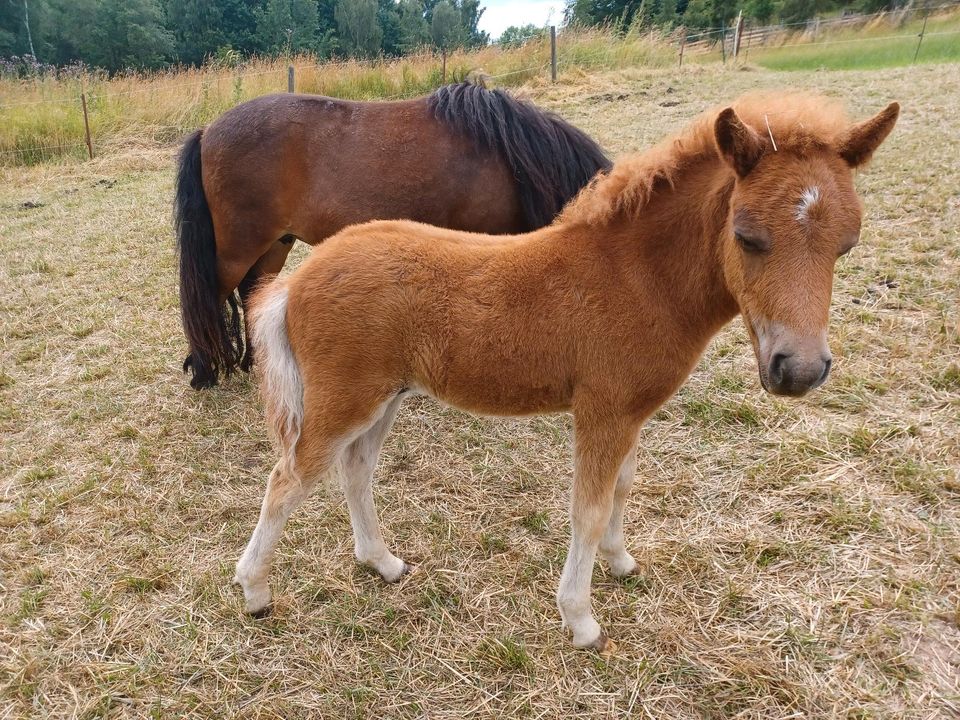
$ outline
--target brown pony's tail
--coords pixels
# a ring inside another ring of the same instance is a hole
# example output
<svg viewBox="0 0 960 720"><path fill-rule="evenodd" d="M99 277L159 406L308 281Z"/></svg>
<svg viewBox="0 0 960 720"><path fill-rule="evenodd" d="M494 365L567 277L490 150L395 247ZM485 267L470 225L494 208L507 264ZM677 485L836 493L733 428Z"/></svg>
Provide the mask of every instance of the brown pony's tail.
<svg viewBox="0 0 960 720"><path fill-rule="evenodd" d="M221 371L229 376L244 354L238 306L233 294L229 297L230 319L220 299L213 222L202 184L201 161L201 129L188 137L180 154L176 185L174 216L179 257L180 297L183 327L191 350L183 365L184 372L192 371L191 385L196 389L214 386Z"/></svg>

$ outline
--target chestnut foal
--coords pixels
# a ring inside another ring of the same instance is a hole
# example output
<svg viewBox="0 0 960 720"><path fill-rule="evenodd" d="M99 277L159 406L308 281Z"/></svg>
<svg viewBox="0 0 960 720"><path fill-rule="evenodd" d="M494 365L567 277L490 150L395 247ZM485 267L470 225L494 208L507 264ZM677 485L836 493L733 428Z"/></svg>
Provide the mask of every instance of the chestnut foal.
<svg viewBox="0 0 960 720"><path fill-rule="evenodd" d="M511 238L491 238L404 221L374 222L349 228L320 246L293 275L264 287L254 308L254 339L263 350L262 385L269 418L283 451L269 478L259 521L235 572L251 614L269 610L268 570L285 521L325 473L337 468L341 473L354 534L356 557L393 583L409 569L383 542L373 499L372 478L382 444L405 394L422 393L473 413L511 416L572 410L575 436L570 545L556 599L575 646L609 651L613 646L591 613L590 582L597 551L618 577L635 572L636 562L623 546L623 509L634 477L637 436L642 423L683 384L711 337L738 313L742 315L756 354L762 386L772 393L799 396L825 382L832 362L825 337L835 260L857 244L862 213L850 171L866 162L895 125L899 110L895 102L870 120L850 125L838 107L822 98L790 95L741 98L732 107L706 114L681 134L644 153L623 160L575 199L551 227Z"/></svg>

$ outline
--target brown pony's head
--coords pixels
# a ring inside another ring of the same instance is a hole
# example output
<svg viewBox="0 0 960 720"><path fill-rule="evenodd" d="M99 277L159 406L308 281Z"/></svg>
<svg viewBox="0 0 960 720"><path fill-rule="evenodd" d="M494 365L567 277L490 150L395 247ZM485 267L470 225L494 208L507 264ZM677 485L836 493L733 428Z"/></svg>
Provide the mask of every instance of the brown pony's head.
<svg viewBox="0 0 960 720"><path fill-rule="evenodd" d="M864 164L893 128L900 109L895 102L873 118L854 125L843 122L830 133L819 132L793 117L788 128L781 119L745 108L745 122L733 108L726 108L717 115L713 128L720 155L735 170L735 180L723 242L722 261L726 281L739 306L754 347L763 388L775 394L799 396L823 384L829 373L832 360L827 341L827 326L835 260L855 246L859 238L862 208L853 186L852 169Z"/></svg>

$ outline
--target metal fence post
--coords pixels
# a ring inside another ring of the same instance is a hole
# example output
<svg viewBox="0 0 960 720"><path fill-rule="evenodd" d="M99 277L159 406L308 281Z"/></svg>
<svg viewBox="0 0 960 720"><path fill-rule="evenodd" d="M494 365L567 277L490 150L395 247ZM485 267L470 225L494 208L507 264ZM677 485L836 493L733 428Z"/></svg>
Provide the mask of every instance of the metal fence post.
<svg viewBox="0 0 960 720"><path fill-rule="evenodd" d="M921 31L919 35L918 43L913 60L913 64L915 64L918 58L919 53L922 42L925 32L929 10L924 16L924 20L923 25Z"/></svg>
<svg viewBox="0 0 960 720"><path fill-rule="evenodd" d="M556 36L556 26L551 24L550 29L551 55L551 79L554 84L557 80L557 59Z"/></svg>

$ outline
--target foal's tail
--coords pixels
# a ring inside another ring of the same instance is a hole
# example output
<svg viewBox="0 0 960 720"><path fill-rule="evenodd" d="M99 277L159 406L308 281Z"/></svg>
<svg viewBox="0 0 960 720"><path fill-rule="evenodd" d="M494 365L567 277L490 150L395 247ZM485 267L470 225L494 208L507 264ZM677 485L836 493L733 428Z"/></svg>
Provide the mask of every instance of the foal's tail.
<svg viewBox="0 0 960 720"><path fill-rule="evenodd" d="M261 392L266 405L268 422L273 429L280 444L289 470L293 472L295 448L301 432L304 411L303 384L301 373L288 339L286 316L289 291L286 278L278 278L258 289L253 297L251 319L251 335L254 345L258 350L258 363L261 368Z"/></svg>
<svg viewBox="0 0 960 720"><path fill-rule="evenodd" d="M237 303L232 293L228 299L231 310L229 321L220 297L213 223L202 183L201 160L201 129L188 137L180 154L176 184L174 214L179 258L180 296L183 327L191 350L183 365L184 372L193 371L191 385L197 389L214 386L221 371L229 375L243 356L243 342Z"/></svg>

